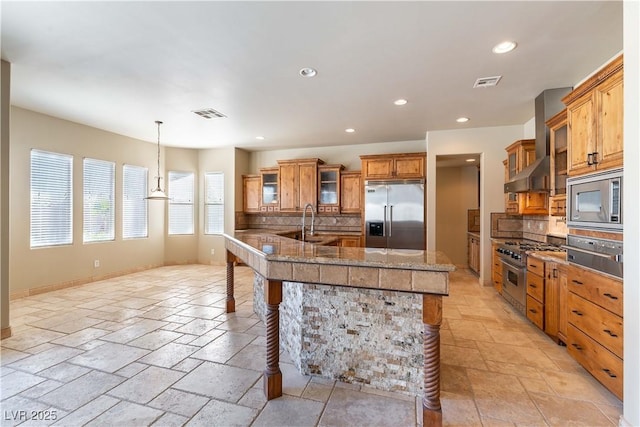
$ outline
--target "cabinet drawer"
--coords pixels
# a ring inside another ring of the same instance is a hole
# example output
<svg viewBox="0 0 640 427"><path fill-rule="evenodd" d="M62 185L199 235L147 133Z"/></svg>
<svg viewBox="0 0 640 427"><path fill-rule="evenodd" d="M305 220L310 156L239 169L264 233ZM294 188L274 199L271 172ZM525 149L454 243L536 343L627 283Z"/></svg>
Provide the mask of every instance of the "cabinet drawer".
<svg viewBox="0 0 640 427"><path fill-rule="evenodd" d="M619 357L623 358L623 325L622 318L584 299L577 295L570 293L568 297L568 321L576 327Z"/></svg>
<svg viewBox="0 0 640 427"><path fill-rule="evenodd" d="M587 270L573 265L569 265L568 272L568 287L569 291L581 296L587 300L592 302L622 317L623 309L623 290L622 281Z"/></svg>
<svg viewBox="0 0 640 427"><path fill-rule="evenodd" d="M531 256L527 256L527 270L534 273L539 276L544 277L544 261L541 260Z"/></svg>
<svg viewBox="0 0 640 427"><path fill-rule="evenodd" d="M620 399L622 400L623 396L623 361L574 326L569 324L567 334L567 346L569 354L584 367L609 390Z"/></svg>
<svg viewBox="0 0 640 427"><path fill-rule="evenodd" d="M544 302L544 278L535 274L529 272L526 274L527 294L540 302Z"/></svg>
<svg viewBox="0 0 640 427"><path fill-rule="evenodd" d="M533 323L540 329L543 330L544 328L544 317L543 306L541 302L533 298L529 295L527 295L526 308L527 318Z"/></svg>

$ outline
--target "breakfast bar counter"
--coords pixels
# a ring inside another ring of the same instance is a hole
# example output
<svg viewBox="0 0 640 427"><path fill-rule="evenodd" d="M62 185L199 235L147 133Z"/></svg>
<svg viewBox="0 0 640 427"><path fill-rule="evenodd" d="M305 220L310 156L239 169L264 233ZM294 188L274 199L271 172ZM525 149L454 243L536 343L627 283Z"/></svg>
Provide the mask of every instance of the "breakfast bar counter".
<svg viewBox="0 0 640 427"><path fill-rule="evenodd" d="M444 254L430 251L326 246L303 242L273 234L243 231L224 235L227 254L227 312L235 312L234 287L234 264L239 260L251 268L264 279L264 298L267 348L266 367L264 374L264 391L268 400L282 396L282 376L279 367L280 325L280 304L283 300L283 282L291 282L311 287L324 286L361 292L383 291L386 298L401 295L420 298L422 307L421 313L423 348L423 425L441 425L442 419L440 400L440 327L442 320L442 297L449 294L449 272L456 269ZM388 301L390 307L395 303Z"/></svg>

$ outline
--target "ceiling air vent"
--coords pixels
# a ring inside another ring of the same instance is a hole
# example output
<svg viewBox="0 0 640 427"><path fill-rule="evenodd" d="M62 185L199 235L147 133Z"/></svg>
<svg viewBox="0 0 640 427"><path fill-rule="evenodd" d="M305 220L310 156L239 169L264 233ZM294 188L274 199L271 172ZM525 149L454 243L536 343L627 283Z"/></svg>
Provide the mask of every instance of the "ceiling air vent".
<svg viewBox="0 0 640 427"><path fill-rule="evenodd" d="M192 112L202 117L207 119L218 118L223 118L227 117L223 114L213 109L209 108L205 109L197 110L195 110Z"/></svg>
<svg viewBox="0 0 640 427"><path fill-rule="evenodd" d="M477 88L488 87L496 86L500 80L502 76L492 76L494 77L490 77L478 78L476 81L473 86L473 88Z"/></svg>

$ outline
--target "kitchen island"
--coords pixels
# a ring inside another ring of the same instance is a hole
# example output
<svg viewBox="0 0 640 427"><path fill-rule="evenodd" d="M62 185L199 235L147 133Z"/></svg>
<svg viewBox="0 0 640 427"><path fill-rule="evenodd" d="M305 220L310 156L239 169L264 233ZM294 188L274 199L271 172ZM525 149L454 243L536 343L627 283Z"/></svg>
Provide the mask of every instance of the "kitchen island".
<svg viewBox="0 0 640 427"><path fill-rule="evenodd" d="M283 282L291 282L307 286L321 285L340 289L345 288L365 292L376 290L386 292L389 298L397 294L417 296L421 304L421 320L423 324L423 425L441 425L440 386L440 338L439 331L442 318L442 296L448 295L448 273L456 269L442 253L417 250L401 250L324 246L307 243L268 233L254 233L245 231L224 235L227 252L227 312L235 312L234 287L234 262L241 261L255 271L264 281L263 293L264 297L267 348L266 367L264 374L264 391L268 400L282 396L282 376L279 367L280 323L279 305L283 300Z"/></svg>

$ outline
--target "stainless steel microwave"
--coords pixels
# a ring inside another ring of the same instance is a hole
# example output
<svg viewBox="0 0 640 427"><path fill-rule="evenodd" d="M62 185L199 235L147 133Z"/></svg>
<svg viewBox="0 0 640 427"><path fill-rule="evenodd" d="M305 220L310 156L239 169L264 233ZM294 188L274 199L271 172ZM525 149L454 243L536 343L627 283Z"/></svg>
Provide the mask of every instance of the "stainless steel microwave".
<svg viewBox="0 0 640 427"><path fill-rule="evenodd" d="M567 179L567 210L568 216L567 223L569 227L606 229L613 231L621 231L623 227L622 202L623 169L615 169Z"/></svg>

